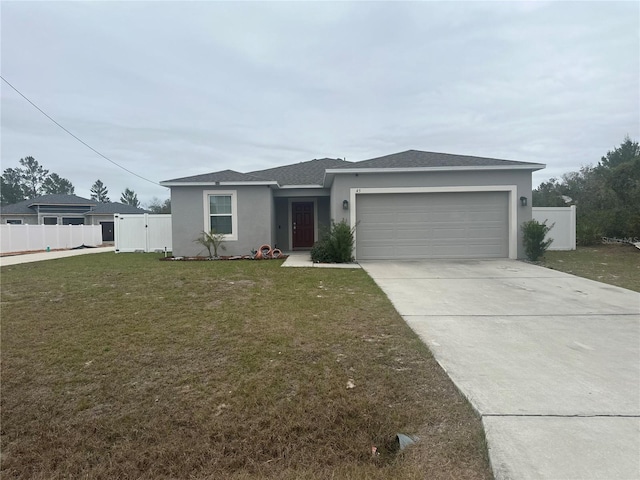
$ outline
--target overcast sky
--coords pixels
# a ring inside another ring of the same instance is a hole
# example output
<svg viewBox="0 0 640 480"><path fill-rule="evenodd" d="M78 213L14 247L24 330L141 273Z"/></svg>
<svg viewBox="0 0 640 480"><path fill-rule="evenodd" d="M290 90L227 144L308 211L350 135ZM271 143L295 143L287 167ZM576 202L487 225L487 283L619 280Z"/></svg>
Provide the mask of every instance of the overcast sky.
<svg viewBox="0 0 640 480"><path fill-rule="evenodd" d="M640 2L356 2L1 2L1 75L65 127L106 156L154 182L225 169L248 171L331 156L356 161L412 149L546 163L548 168L534 174L534 184L593 163L622 142L627 133L636 141L640 135ZM118 200L125 187L134 189L144 204L153 197L168 198L169 190L140 179L112 165L63 132L2 82L1 169L18 166L19 159L31 155L49 170L73 181L77 194L85 197L96 178L106 183L112 200Z"/></svg>

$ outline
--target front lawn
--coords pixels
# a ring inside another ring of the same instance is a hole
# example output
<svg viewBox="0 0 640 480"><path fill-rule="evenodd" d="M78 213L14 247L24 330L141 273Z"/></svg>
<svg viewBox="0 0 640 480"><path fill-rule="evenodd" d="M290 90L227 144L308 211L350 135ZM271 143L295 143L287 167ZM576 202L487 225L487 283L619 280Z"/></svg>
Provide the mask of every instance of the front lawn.
<svg viewBox="0 0 640 480"><path fill-rule="evenodd" d="M640 292L640 250L631 245L611 244L609 245L600 245L589 247L579 247L574 251L547 251L542 262L543 266L579 276Z"/></svg>
<svg viewBox="0 0 640 480"><path fill-rule="evenodd" d="M313 479L317 478L358 479L483 479L491 477L481 422L415 334L408 328L379 289L363 270L280 269L281 261L160 262L154 254L96 254L2 268L1 393L1 473L3 479L121 478L176 479ZM420 442L399 455L389 452L393 436L399 432L420 436ZM380 456L371 455L371 445L379 446Z"/></svg>

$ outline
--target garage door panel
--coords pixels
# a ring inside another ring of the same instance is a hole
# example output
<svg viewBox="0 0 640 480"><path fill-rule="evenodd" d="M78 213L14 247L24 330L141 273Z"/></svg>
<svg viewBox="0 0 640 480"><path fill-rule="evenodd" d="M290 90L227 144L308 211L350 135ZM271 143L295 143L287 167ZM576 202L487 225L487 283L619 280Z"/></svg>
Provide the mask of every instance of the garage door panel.
<svg viewBox="0 0 640 480"><path fill-rule="evenodd" d="M466 234L466 228L438 227L434 227L433 231L425 231L425 240L429 240L429 238L438 239L445 239L448 241L454 241L457 239L465 238Z"/></svg>
<svg viewBox="0 0 640 480"><path fill-rule="evenodd" d="M356 234L356 254L359 259L408 258L476 258L508 256L508 194L504 192L458 192L452 193L370 194L357 196L356 204L356 216L358 223Z"/></svg>

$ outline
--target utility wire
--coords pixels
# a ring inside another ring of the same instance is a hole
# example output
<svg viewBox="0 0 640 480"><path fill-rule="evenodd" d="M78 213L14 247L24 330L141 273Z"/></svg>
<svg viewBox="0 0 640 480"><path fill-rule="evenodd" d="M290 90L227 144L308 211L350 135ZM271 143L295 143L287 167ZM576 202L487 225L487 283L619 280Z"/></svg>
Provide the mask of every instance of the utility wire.
<svg viewBox="0 0 640 480"><path fill-rule="evenodd" d="M45 112L1 75L0 78L10 87L48 119L76 140L104 159L125 171L139 178L155 185L161 186L159 183L148 179L132 171L112 160L94 148L78 137L58 122Z"/></svg>

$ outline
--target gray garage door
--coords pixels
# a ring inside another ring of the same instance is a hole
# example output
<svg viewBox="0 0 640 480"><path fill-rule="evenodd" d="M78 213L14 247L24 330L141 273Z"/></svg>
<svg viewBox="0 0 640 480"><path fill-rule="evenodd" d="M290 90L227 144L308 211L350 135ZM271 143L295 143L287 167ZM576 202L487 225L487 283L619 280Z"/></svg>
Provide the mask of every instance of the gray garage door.
<svg viewBox="0 0 640 480"><path fill-rule="evenodd" d="M465 192L458 193L360 194L356 200L356 216L358 223L356 237L356 255L359 260L376 259L457 258L471 258L508 257L508 192Z"/></svg>

